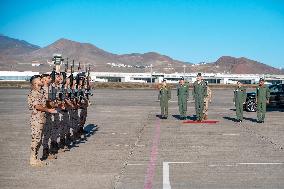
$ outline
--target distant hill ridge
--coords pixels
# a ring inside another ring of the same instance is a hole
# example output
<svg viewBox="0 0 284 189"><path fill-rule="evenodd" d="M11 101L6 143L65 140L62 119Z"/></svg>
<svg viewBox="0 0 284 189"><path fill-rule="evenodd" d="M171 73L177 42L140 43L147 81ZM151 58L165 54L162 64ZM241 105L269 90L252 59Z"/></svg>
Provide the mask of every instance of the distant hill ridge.
<svg viewBox="0 0 284 189"><path fill-rule="evenodd" d="M278 69L259 62L242 57L241 58L237 58L229 56L221 56L216 62L196 65L173 59L171 57L154 52L143 53L133 53L120 55L108 52L89 43L82 43L63 38L62 38L47 46L42 48L22 40L14 39L0 34L0 70L12 69L21 71L26 70L38 70L38 67L32 67L27 63L34 62L42 63L41 71L46 71L50 70L50 65L46 62L50 61L54 53L61 53L64 57L68 57L70 61L74 59L78 64L79 60L82 64L91 64L94 71L132 72L150 72L150 65L154 66L152 71L169 73L178 72L183 72L185 64L186 68L186 72L196 72L219 73L252 74L284 74L283 70Z"/></svg>

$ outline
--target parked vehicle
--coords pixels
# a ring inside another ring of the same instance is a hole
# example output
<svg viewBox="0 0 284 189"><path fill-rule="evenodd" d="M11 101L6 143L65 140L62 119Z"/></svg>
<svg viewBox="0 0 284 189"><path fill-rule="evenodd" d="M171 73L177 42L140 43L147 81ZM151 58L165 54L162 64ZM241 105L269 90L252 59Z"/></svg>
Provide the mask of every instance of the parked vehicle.
<svg viewBox="0 0 284 189"><path fill-rule="evenodd" d="M270 92L270 97L268 107L283 107L284 105L284 84L275 84L269 86ZM257 110L256 97L256 92L248 92L247 95L246 101L244 105L244 109L247 111L251 112L255 112Z"/></svg>

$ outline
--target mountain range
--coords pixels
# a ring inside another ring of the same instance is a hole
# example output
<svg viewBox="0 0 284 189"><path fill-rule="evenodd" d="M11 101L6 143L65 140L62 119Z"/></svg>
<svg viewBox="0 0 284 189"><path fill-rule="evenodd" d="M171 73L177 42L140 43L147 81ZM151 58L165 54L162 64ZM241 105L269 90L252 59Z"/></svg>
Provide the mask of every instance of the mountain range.
<svg viewBox="0 0 284 189"><path fill-rule="evenodd" d="M194 64L173 59L171 57L154 52L124 54L120 55L111 53L99 48L92 44L88 43L82 43L62 38L47 46L42 48L36 45L31 44L25 41L12 38L2 35L0 35L0 70L35 71L45 72L51 70L53 66L51 62L53 54L57 53L62 54L66 63L67 56L70 64L74 58L76 66L80 62L82 66L91 64L91 71L125 72L150 72L152 65L152 70L155 72L171 73L184 71L189 72L225 73L238 74L284 74L284 71L259 62L242 57L241 58L237 58L229 56L222 56L217 61L210 63L206 63ZM32 64L37 65L41 66L32 66Z"/></svg>

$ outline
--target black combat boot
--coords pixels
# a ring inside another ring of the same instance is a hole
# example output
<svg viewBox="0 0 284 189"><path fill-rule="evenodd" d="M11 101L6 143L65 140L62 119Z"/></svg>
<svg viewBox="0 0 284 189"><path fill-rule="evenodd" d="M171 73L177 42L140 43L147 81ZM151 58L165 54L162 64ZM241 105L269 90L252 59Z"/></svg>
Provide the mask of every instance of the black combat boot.
<svg viewBox="0 0 284 189"><path fill-rule="evenodd" d="M46 160L48 158L49 154L49 149L47 148L45 148L43 149L42 160Z"/></svg>
<svg viewBox="0 0 284 189"><path fill-rule="evenodd" d="M52 141L50 145L50 156L49 154L48 159L57 159L56 153L57 155L58 152L58 148L59 150L58 145L59 144L55 141Z"/></svg>

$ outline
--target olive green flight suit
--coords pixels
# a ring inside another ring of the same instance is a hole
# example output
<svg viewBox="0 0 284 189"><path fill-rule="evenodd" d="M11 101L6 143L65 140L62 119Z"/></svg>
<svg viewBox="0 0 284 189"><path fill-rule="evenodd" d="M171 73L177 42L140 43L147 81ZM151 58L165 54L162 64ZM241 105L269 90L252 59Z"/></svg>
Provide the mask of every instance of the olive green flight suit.
<svg viewBox="0 0 284 189"><path fill-rule="evenodd" d="M159 91L158 99L160 100L161 114L161 116L167 118L168 116L168 102L171 98L171 90L167 87L162 86Z"/></svg>
<svg viewBox="0 0 284 189"><path fill-rule="evenodd" d="M242 85L241 87L237 87L234 91L234 101L236 109L236 114L237 120L242 121L243 119L243 104L246 100L246 90Z"/></svg>
<svg viewBox="0 0 284 189"><path fill-rule="evenodd" d="M187 102L189 95L189 88L188 84L184 83L186 84L180 85L179 83L177 90L178 102L180 115L181 119L184 119L186 117L187 107Z"/></svg>
<svg viewBox="0 0 284 189"><path fill-rule="evenodd" d="M198 81L195 81L193 85L193 92L192 90L193 97L195 101L195 108L196 112L197 120L201 121L203 118L204 100L204 99L207 95L207 90L206 83L203 81L202 80L199 84Z"/></svg>
<svg viewBox="0 0 284 189"><path fill-rule="evenodd" d="M256 92L257 98L256 96L257 102L257 117L259 122L264 122L266 110L267 101L269 100L270 96L270 92L269 88L265 85L261 86L258 86Z"/></svg>

